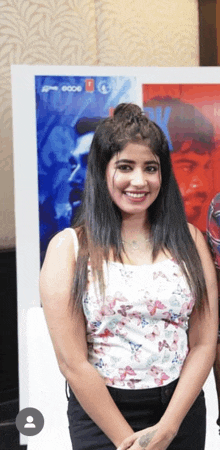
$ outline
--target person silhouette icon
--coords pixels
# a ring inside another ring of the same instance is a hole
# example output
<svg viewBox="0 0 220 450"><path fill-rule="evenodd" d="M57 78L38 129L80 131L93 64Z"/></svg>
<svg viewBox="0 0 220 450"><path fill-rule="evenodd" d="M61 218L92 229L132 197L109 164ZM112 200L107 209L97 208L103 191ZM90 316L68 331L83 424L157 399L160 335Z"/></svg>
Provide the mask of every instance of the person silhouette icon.
<svg viewBox="0 0 220 450"><path fill-rule="evenodd" d="M26 419L26 423L27 422L24 426L24 428L36 428L36 425L33 423L32 423L34 419L33 418L32 416L28 416Z"/></svg>
<svg viewBox="0 0 220 450"><path fill-rule="evenodd" d="M24 435L28 436L32 436L36 435L41 432L42 429L44 425L44 418L41 412L37 409L32 407L28 407L20 411L16 417L16 426L19 432Z"/></svg>

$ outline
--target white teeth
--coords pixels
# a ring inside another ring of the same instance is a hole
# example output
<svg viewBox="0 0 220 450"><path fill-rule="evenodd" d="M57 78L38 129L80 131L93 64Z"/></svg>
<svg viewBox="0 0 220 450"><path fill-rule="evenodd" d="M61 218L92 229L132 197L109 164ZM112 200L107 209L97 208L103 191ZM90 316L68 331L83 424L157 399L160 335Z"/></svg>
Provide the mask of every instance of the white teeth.
<svg viewBox="0 0 220 450"><path fill-rule="evenodd" d="M126 196L127 195L134 198L141 198L145 196L145 193L136 193L126 192Z"/></svg>

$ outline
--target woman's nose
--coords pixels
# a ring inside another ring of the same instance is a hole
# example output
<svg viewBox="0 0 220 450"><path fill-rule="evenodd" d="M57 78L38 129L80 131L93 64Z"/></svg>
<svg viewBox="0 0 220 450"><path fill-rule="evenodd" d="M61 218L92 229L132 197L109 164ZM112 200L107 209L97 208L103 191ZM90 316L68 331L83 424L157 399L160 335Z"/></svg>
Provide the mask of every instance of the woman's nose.
<svg viewBox="0 0 220 450"><path fill-rule="evenodd" d="M144 172L141 170L135 170L132 175L131 182L132 185L138 187L142 187L146 185L147 183L146 176L146 172Z"/></svg>

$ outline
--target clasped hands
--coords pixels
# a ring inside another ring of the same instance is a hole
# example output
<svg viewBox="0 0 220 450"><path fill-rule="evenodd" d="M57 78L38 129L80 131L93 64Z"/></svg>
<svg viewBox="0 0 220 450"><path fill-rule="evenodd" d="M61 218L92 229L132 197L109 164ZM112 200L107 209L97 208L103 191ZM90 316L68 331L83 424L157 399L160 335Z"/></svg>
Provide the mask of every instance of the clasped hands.
<svg viewBox="0 0 220 450"><path fill-rule="evenodd" d="M157 423L157 425L144 429L133 434L124 440L117 449L118 450L159 450L166 450L177 433L175 433L162 429Z"/></svg>

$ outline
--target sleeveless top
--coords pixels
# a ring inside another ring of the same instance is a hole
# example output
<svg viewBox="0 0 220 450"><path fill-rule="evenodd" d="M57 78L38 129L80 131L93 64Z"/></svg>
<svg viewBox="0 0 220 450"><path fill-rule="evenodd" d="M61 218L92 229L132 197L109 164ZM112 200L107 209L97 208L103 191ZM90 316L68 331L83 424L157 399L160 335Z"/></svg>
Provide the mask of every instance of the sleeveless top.
<svg viewBox="0 0 220 450"><path fill-rule="evenodd" d="M187 335L188 321L194 305L194 298L180 267L174 259L167 259L156 263L139 265L122 264L118 262L104 262L103 266L105 282L105 298L103 299L99 293L98 285L93 281L91 271L88 265L88 286L86 294L83 300L83 307L86 323L89 362L96 368L105 381L106 385L124 389L143 389L166 385L179 377L181 369L188 352L188 340ZM77 254L78 242L75 231L71 229Z"/></svg>

